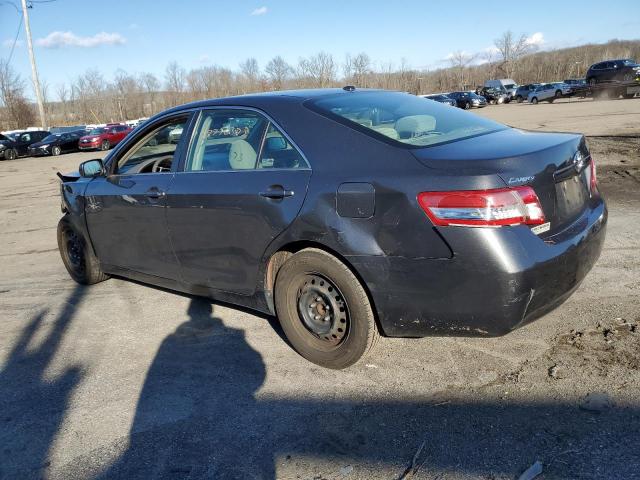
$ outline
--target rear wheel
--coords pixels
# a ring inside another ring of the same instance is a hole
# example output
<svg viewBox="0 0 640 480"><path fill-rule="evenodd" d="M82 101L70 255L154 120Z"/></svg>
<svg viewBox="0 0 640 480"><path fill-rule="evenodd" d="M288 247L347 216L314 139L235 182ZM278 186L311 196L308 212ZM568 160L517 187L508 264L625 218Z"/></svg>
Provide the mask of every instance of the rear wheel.
<svg viewBox="0 0 640 480"><path fill-rule="evenodd" d="M100 148L104 151L109 150L110 146L110 142L107 140L103 140Z"/></svg>
<svg viewBox="0 0 640 480"><path fill-rule="evenodd" d="M518 95L517 97L516 95L516 99L517 103L522 103L524 99L523 98L521 95Z"/></svg>
<svg viewBox="0 0 640 480"><path fill-rule="evenodd" d="M17 157L17 151L14 149L9 149L4 152L4 159L9 160L15 160Z"/></svg>
<svg viewBox="0 0 640 480"><path fill-rule="evenodd" d="M306 359L321 366L334 369L341 369L352 365L372 349L378 337L378 333L371 304L363 287L349 268L333 256L321 250L311 248L302 250L290 257L278 272L275 285L275 301L276 311L284 332L295 350Z"/></svg>
<svg viewBox="0 0 640 480"><path fill-rule="evenodd" d="M58 146L53 146L51 152L53 156L57 156L60 155L61 151L61 148Z"/></svg>
<svg viewBox="0 0 640 480"><path fill-rule="evenodd" d="M81 284L88 285L97 283L110 278L104 274L97 259L81 234L77 232L65 216L58 222L57 237L59 250L63 263L72 279Z"/></svg>
<svg viewBox="0 0 640 480"><path fill-rule="evenodd" d="M555 98L558 99L562 97L562 92L561 90L557 90L555 93Z"/></svg>
<svg viewBox="0 0 640 480"><path fill-rule="evenodd" d="M465 102L463 107L466 111L467 110L471 108L471 106L470 102Z"/></svg>
<svg viewBox="0 0 640 480"><path fill-rule="evenodd" d="M531 101L531 103L535 105L538 104L538 99L537 97L533 97Z"/></svg>

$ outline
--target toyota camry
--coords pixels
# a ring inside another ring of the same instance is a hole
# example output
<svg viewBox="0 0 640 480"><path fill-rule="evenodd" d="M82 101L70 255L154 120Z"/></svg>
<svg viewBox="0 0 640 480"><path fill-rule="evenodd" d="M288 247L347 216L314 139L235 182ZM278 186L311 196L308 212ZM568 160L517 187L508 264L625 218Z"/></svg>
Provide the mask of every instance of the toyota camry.
<svg viewBox="0 0 640 480"><path fill-rule="evenodd" d="M293 348L308 360L329 368L347 368L369 351L380 335L418 337L430 335L501 336L557 307L578 287L599 256L605 236L607 209L597 187L595 164L582 135L569 133L538 133L511 128L467 112L404 93L347 88L291 91L200 101L164 111L135 129L102 160L83 161L78 173L60 174L63 216L58 226L58 243L63 262L73 280L90 285L114 275L238 305L276 316Z"/></svg>

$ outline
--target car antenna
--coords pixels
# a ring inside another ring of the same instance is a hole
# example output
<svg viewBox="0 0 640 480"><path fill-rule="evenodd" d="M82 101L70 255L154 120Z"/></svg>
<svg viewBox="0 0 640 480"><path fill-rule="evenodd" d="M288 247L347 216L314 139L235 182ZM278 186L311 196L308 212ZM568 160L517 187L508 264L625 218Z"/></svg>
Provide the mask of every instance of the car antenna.
<svg viewBox="0 0 640 480"><path fill-rule="evenodd" d="M356 90L356 87L352 85L346 85L348 86L344 86L343 89L344 90L348 92L352 92Z"/></svg>

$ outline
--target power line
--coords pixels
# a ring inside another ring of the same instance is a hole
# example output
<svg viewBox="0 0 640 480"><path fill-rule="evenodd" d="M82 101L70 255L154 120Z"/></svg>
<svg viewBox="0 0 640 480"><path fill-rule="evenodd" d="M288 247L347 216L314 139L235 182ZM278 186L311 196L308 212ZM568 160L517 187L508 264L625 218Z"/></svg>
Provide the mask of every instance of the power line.
<svg viewBox="0 0 640 480"><path fill-rule="evenodd" d="M11 62L15 47L20 33L23 21L23 15L21 14L18 27L11 49L8 59L7 63L10 64Z"/></svg>

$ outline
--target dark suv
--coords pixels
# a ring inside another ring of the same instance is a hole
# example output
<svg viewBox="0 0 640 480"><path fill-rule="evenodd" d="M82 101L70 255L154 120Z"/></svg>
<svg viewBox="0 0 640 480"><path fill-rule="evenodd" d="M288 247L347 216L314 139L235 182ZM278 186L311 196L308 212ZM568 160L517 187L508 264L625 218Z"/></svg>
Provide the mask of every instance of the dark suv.
<svg viewBox="0 0 640 480"><path fill-rule="evenodd" d="M0 160L12 160L22 156L28 155L28 148L33 144L41 141L50 134L46 131L32 130L4 135L0 135Z"/></svg>
<svg viewBox="0 0 640 480"><path fill-rule="evenodd" d="M603 83L621 83L630 82L634 80L640 81L640 65L633 60L629 59L622 59L620 60L611 60L593 64L588 70L586 77L587 83L592 86Z"/></svg>

